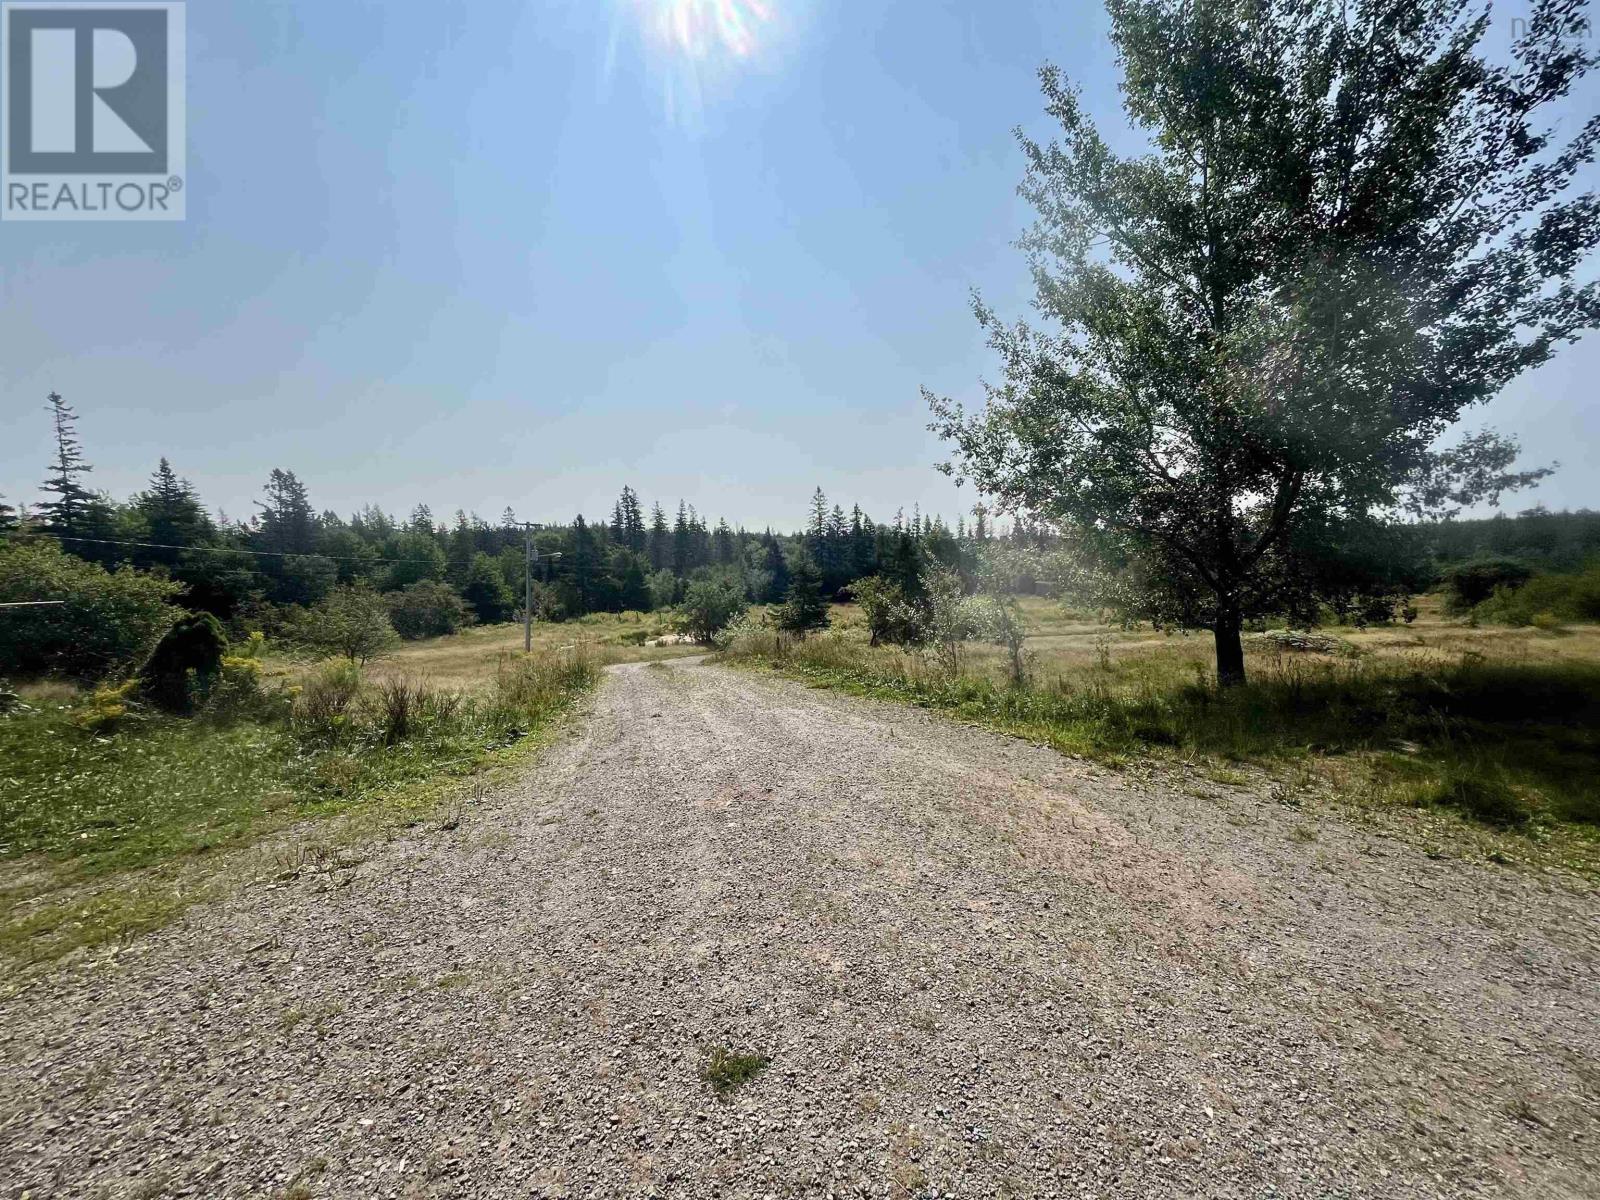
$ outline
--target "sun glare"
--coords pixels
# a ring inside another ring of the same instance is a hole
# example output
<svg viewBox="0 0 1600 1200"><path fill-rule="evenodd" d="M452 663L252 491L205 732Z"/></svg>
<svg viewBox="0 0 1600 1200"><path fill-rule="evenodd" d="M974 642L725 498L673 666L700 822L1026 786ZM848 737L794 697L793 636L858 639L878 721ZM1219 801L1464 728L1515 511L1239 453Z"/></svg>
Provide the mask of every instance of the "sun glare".
<svg viewBox="0 0 1600 1200"><path fill-rule="evenodd" d="M640 12L646 30L656 43L695 63L749 59L761 49L762 35L774 20L775 0L633 0Z"/></svg>

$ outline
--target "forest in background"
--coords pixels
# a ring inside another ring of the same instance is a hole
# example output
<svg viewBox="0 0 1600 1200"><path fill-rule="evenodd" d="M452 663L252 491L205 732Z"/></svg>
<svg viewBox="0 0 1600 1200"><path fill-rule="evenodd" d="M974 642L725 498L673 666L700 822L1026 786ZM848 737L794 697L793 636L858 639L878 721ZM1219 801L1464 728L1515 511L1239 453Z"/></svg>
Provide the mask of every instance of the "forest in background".
<svg viewBox="0 0 1600 1200"><path fill-rule="evenodd" d="M212 614L237 631L277 632L342 586L364 586L389 597L396 628L406 637L450 632L464 624L505 622L521 615L526 547L524 527L509 507L493 522L466 508L443 521L423 503L401 518L369 504L347 518L316 507L309 487L290 469L272 469L248 520L213 515L195 489L162 458L145 489L122 502L93 489L73 410L54 394L49 403L57 450L41 488L49 499L23 511L0 501L0 532L10 541L49 540L75 558L110 569L125 567L176 583L172 598L185 609ZM1003 591L1057 595L1068 572L1050 564L1071 553L1068 541L1043 523L1012 519L999 529L982 503L952 524L913 507L882 523L856 505L847 510L815 490L800 529L780 532L710 520L681 498L671 510L644 501L625 485L607 518L545 524L534 530L534 617L555 622L596 612L653 611L679 605L691 580L710 577L741 590L751 604L780 603L788 597L797 561L813 564L824 598L846 601L856 583L873 575L911 582L929 565L943 565L974 587L984 564L1001 572ZM1489 558L1515 560L1534 572L1571 572L1600 557L1600 511L1554 512L1535 507L1519 514L1409 525L1418 589L1435 585L1461 564Z"/></svg>

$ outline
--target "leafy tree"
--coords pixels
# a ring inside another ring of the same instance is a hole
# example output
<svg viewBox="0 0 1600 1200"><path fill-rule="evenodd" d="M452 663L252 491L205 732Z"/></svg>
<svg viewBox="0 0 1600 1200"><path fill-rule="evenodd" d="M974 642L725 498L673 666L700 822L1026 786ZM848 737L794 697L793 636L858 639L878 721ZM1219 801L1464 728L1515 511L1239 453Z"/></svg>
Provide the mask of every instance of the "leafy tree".
<svg viewBox="0 0 1600 1200"><path fill-rule="evenodd" d="M398 644L399 638L389 619L386 598L367 587L353 586L338 589L303 615L297 626L298 639L314 649L333 655L340 655L360 664L385 656Z"/></svg>
<svg viewBox="0 0 1600 1200"><path fill-rule="evenodd" d="M399 591L388 593L385 598L391 623L402 638L410 640L448 635L473 622L473 613L463 598L446 583L436 580L420 580Z"/></svg>
<svg viewBox="0 0 1600 1200"><path fill-rule="evenodd" d="M446 557L432 536L408 530L391 536L383 545L383 557L390 560L386 568L386 590L400 590L418 581L443 579L447 569Z"/></svg>
<svg viewBox="0 0 1600 1200"><path fill-rule="evenodd" d="M1596 285L1569 279L1600 238L1600 200L1566 193L1575 171L1593 157L1600 118L1560 145L1539 122L1592 66L1583 0L1537 0L1505 66L1483 53L1490 18L1453 0L1423 0L1395 9L1370 0L1266 0L1248 6L1179 0L1110 0L1112 35L1123 69L1126 112L1152 139L1151 153L1121 158L1097 134L1075 92L1053 67L1042 71L1043 90L1064 137L1049 146L1022 140L1029 167L1023 190L1041 218L1026 242L1037 282L1037 306L1061 332L1004 326L980 303L977 313L1005 367L980 415L931 396L936 430L954 442L962 474L1006 508L1081 530L1083 547L1121 578L1109 596L1129 615L1214 631L1220 682L1244 681L1240 624L1253 615L1314 612L1325 570L1301 571L1404 510L1427 513L1494 497L1541 474L1512 472L1515 444L1483 432L1441 451L1435 443L1464 413L1600 319Z"/></svg>
<svg viewBox="0 0 1600 1200"><path fill-rule="evenodd" d="M919 609L907 598L899 585L880 575L874 575L855 581L852 593L866 620L870 645L891 644L913 644L920 640L922 616Z"/></svg>
<svg viewBox="0 0 1600 1200"><path fill-rule="evenodd" d="M776 626L780 629L803 637L810 632L828 627L830 619L827 601L822 596L823 578L812 556L804 551L798 551L791 565L791 580L788 595L775 615Z"/></svg>
<svg viewBox="0 0 1600 1200"><path fill-rule="evenodd" d="M191 712L196 703L220 674L228 643L220 623L209 612L186 615L169 628L138 672L140 692L152 704L168 713L183 714Z"/></svg>
<svg viewBox="0 0 1600 1200"><path fill-rule="evenodd" d="M669 569L652 572L647 581L650 597L650 610L658 610L673 607L678 601L680 593L680 581Z"/></svg>
<svg viewBox="0 0 1600 1200"><path fill-rule="evenodd" d="M693 580L687 586L679 610L679 620L684 631L697 642L709 643L715 635L747 611L747 603L742 586L726 575L709 574Z"/></svg>
<svg viewBox="0 0 1600 1200"><path fill-rule="evenodd" d="M472 558L462 595L474 611L478 621L486 624L499 623L509 620L516 605L511 591L494 559L481 552Z"/></svg>
<svg viewBox="0 0 1600 1200"><path fill-rule="evenodd" d="M1533 568L1517 559L1496 557L1477 559L1456 565L1445 572L1448 607L1455 613L1466 612L1487 600L1500 588L1515 590L1528 582L1534 575Z"/></svg>
<svg viewBox="0 0 1600 1200"><path fill-rule="evenodd" d="M0 602L63 601L58 605L9 609L0 620L0 675L53 673L93 680L137 661L181 613L171 605L182 588L178 584L124 567L111 571L62 551L52 543L28 540L0 542Z"/></svg>

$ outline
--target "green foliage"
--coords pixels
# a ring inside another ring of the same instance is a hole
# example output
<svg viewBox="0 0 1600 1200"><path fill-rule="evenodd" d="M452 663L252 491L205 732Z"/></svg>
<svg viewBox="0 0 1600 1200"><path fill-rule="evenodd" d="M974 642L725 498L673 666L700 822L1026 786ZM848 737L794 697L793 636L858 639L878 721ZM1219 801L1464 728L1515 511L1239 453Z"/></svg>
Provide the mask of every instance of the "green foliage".
<svg viewBox="0 0 1600 1200"><path fill-rule="evenodd" d="M1498 590L1513 590L1525 584L1534 574L1533 568L1520 560L1501 557L1489 557L1470 560L1448 568L1443 575L1449 612L1464 613L1487 600Z"/></svg>
<svg viewBox="0 0 1600 1200"><path fill-rule="evenodd" d="M1594 65L1583 3L1537 0L1508 57L1491 48L1488 13L1447 0L1418 0L1399 18L1372 0L1193 6L1181 0L1119 0L1109 6L1126 110L1150 150L1123 158L1101 138L1075 90L1054 67L1042 71L1046 103L1063 136L1048 146L1021 139L1030 166L1022 189L1040 218L1025 240L1047 329L1007 325L981 304L977 314L1004 366L980 414L930 395L938 431L954 443L960 471L1006 511L1031 513L1071 530L1081 553L1106 569L1102 599L1132 617L1215 631L1220 679L1243 682L1242 623L1254 617L1314 613L1322 602L1363 615L1396 607L1413 570L1387 523L1393 510L1441 514L1529 483L1548 472L1512 470L1516 444L1485 432L1437 450L1442 431L1600 319L1597 286L1572 277L1600 241L1600 205L1569 188L1600 140L1600 122L1584 122L1564 146L1543 125Z"/></svg>
<svg viewBox="0 0 1600 1200"><path fill-rule="evenodd" d="M830 620L828 605L822 595L823 577L811 555L803 550L796 552L791 563L790 588L784 602L774 615L775 626L783 631L803 637L808 633L827 628Z"/></svg>
<svg viewBox="0 0 1600 1200"><path fill-rule="evenodd" d="M1107 672L1022 686L927 665L925 657L828 636L789 646L754 637L729 648L729 658L768 664L816 683L942 710L1053 744L1066 752L1116 761L1156 753L1285 764L1314 753L1320 763L1345 754L1364 781L1363 795L1382 786L1408 803L1449 805L1490 824L1518 824L1524 808L1535 821L1600 826L1600 794L1592 783L1600 774L1600 667L1578 663L1565 665L1401 662L1361 658L1310 668L1291 658L1260 670L1252 684L1223 691L1157 673L1115 681Z"/></svg>
<svg viewBox="0 0 1600 1200"><path fill-rule="evenodd" d="M865 617L871 645L890 644L914 644L921 639L921 612L906 596L900 585L878 574L856 581L852 588L853 595Z"/></svg>
<svg viewBox="0 0 1600 1200"><path fill-rule="evenodd" d="M0 668L22 675L54 673L90 681L134 664L181 614L170 603L178 598L179 585L125 568L109 571L66 553L53 544L23 540L0 544L0 602L62 600L59 606L0 609Z"/></svg>
<svg viewBox="0 0 1600 1200"><path fill-rule="evenodd" d="M140 694L145 701L166 712L174 714L191 714L220 674L228 643L220 623L209 612L184 616L170 627L138 671Z"/></svg>
<svg viewBox="0 0 1600 1200"><path fill-rule="evenodd" d="M401 591L388 593L385 598L390 622L403 639L414 640L449 635L472 623L473 615L465 600L448 584L435 580L421 580L411 584Z"/></svg>
<svg viewBox="0 0 1600 1200"><path fill-rule="evenodd" d="M770 1065L770 1057L757 1054L738 1054L723 1046L715 1046L704 1050L699 1070L700 1077L717 1096L725 1098L744 1084L753 1079Z"/></svg>
<svg viewBox="0 0 1600 1200"><path fill-rule="evenodd" d="M678 602L680 582L670 570L658 570L649 576L647 583L650 599L649 608L653 610L673 607Z"/></svg>
<svg viewBox="0 0 1600 1200"><path fill-rule="evenodd" d="M717 634L745 612L748 606L741 583L726 577L713 575L691 581L686 588L683 600L678 609L678 619L683 631L698 642L711 643Z"/></svg>
<svg viewBox="0 0 1600 1200"><path fill-rule="evenodd" d="M515 606L513 595L495 561L488 554L478 553L472 558L463 589L463 598L471 607L478 621L487 624L509 621Z"/></svg>
<svg viewBox="0 0 1600 1200"><path fill-rule="evenodd" d="M1473 610L1475 616L1483 620L1518 626L1534 626L1553 630L1568 622L1581 623L1600 623L1600 561L1582 571L1569 574L1536 575L1519 587L1502 586Z"/></svg>
<svg viewBox="0 0 1600 1200"><path fill-rule="evenodd" d="M341 655L356 663L362 664L387 655L399 644L399 638L388 617L388 606L384 598L364 585L339 589L304 615L297 624L297 637L301 643L324 654Z"/></svg>

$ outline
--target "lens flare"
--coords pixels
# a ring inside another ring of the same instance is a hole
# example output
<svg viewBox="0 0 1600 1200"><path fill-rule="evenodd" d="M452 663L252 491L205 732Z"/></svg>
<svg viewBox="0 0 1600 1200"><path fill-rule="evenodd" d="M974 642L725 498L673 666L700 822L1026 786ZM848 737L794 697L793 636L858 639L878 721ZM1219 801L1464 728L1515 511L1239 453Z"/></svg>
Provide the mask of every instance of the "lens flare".
<svg viewBox="0 0 1600 1200"><path fill-rule="evenodd" d="M743 60L753 57L761 48L761 33L774 21L773 0L634 0L640 10L645 28L658 43L693 62L705 63L720 60Z"/></svg>

